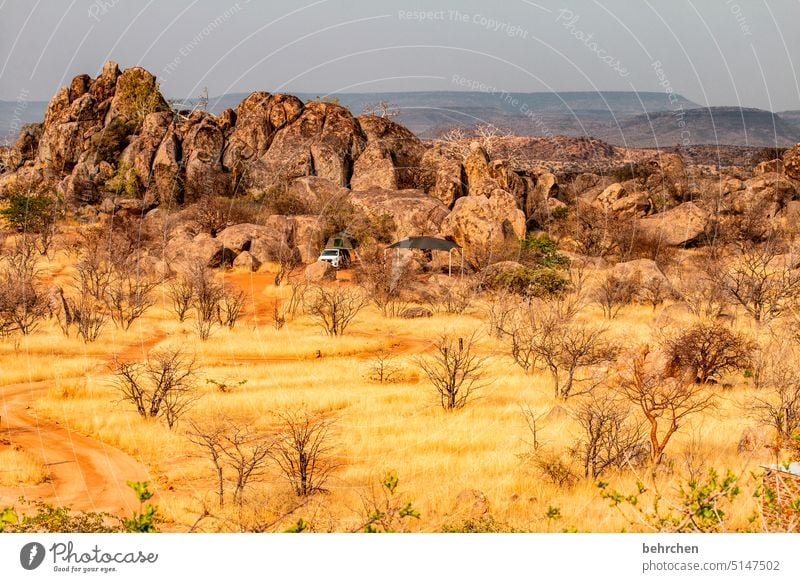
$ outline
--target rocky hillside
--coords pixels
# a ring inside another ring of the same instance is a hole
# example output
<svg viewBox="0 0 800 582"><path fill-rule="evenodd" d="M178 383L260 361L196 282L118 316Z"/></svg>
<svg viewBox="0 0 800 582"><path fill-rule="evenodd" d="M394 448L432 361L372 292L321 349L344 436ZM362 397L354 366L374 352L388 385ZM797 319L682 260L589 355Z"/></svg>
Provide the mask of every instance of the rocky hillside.
<svg viewBox="0 0 800 582"><path fill-rule="evenodd" d="M0 149L0 196L30 191L43 183L52 184L72 209L112 212L120 206L144 215L154 209L175 210L219 197L240 197L268 203L277 198L303 202L287 216L271 216L266 226L233 227L237 232L200 234L186 228L169 231L168 259L176 260L194 245L206 254L229 262L258 246L254 239L276 237L285 245L298 248L304 262L313 261L321 243L320 215L346 203L371 220L389 220L388 238L438 234L462 245L468 258L476 267L487 250L512 245L529 231L552 226L553 220L561 220L564 233L582 206L627 218L677 246L695 242L709 231L721 208L736 214L755 208L770 219L784 213L796 196L800 177L796 147L785 154L785 163L775 160L753 168L711 166L688 162L682 155L621 148L597 140L580 138L488 138L480 140L422 142L411 131L383 117L352 115L348 109L330 102L303 102L295 96L255 92L217 115L198 110L183 113L172 110L159 92L156 78L142 68L122 70L109 61L98 77L78 76L49 102L43 122L24 127L13 147Z"/></svg>

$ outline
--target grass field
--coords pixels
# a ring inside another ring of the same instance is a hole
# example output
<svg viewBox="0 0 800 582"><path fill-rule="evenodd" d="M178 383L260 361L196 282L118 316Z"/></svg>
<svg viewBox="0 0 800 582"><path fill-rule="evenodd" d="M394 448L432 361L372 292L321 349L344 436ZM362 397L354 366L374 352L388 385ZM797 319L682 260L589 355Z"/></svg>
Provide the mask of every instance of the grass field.
<svg viewBox="0 0 800 582"><path fill-rule="evenodd" d="M509 356L507 346L488 334L486 304L478 302L463 315L437 314L424 320L385 319L373 306L362 311L344 337L330 338L308 316L300 315L277 331L267 315L275 302L286 298L289 289L273 287L270 273L224 275L248 294L243 316L233 329L217 328L207 342L198 341L191 319L178 323L165 296L125 333L109 323L97 342L86 344L78 338L65 338L52 320L44 323L34 335L0 342L0 386L46 381L49 389L33 403L37 414L133 455L150 469L165 531L186 531L205 512L212 514L198 524L199 531L282 530L303 518L313 531L349 531L359 529L369 512L366 507L381 495L379 483L389 471L398 474L397 499L410 500L421 517L403 520L403 527L413 531L438 531L445 527L462 527L466 520L494 521L500 528L527 531L648 531L648 526L610 507L592 479L581 479L572 486L560 486L545 478L531 460L531 436L522 409L541 415L540 449L562 455L577 437L578 427L567 412L575 403L555 400L548 375L524 373ZM303 409L335 419L330 443L335 469L326 485L329 492L298 501L274 464L247 489L242 506L216 507L214 474L210 462L186 436L190 420L206 426L225 418L269 434L279 423L278 413ZM751 475L760 463L774 462L767 448L739 455L737 447L743 428L754 423L746 415L752 391L742 374L731 377L727 388L717 387L717 407L689 419L669 444L666 461L651 478L647 469L610 471L601 477L614 489L633 494L639 479L657 487L667 501L677 496L680 483L709 469L737 474L743 492L734 502L725 523L730 530L747 530L757 506L752 494L758 484ZM110 370L114 359L142 360L150 350L178 346L193 354L200 369L195 380L201 397L172 431L163 422L140 418L130 404L121 402ZM488 358L488 383L462 410L444 411L417 362L443 332L462 338L477 332L479 353ZM628 306L609 325L609 334L629 345L648 342L663 325L663 307ZM0 448L0 483L9 486L40 483L46 476L46 470L25 452ZM388 352L398 370L396 381L381 384L369 378L375 354ZM66 284L69 268L51 265L52 282ZM579 318L602 319L599 308L590 305Z"/></svg>

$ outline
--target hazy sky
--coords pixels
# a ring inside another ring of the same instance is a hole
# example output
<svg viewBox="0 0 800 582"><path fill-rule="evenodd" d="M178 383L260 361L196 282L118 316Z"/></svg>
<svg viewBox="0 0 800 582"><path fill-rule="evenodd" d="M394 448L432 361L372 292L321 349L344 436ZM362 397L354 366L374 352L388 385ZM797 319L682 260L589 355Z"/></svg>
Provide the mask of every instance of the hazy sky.
<svg viewBox="0 0 800 582"><path fill-rule="evenodd" d="M701 104L749 106L775 110L800 109L800 34L800 0L587 0L562 2L515 0L358 1L354 0L283 1L229 0L0 0L0 100L45 100L78 73L98 74L104 60L115 59L123 67L141 65L158 75L166 96L197 96L205 86L212 95L256 90L328 93L337 91L462 90L483 84L482 90L528 91L607 90L675 91Z"/></svg>

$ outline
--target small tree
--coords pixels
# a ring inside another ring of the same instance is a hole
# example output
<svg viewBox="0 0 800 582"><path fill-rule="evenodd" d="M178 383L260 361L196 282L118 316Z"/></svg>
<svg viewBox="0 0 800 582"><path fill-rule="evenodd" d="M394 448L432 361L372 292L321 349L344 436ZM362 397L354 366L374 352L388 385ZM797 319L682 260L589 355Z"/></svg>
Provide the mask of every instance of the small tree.
<svg viewBox="0 0 800 582"><path fill-rule="evenodd" d="M283 476L287 480L298 497L304 497L319 492L326 492L325 484L338 465L333 458L332 433L335 421L328 417L312 414L305 410L297 412L287 412L277 415L282 424L277 436L274 447L270 449L269 455L277 464Z"/></svg>
<svg viewBox="0 0 800 582"><path fill-rule="evenodd" d="M243 291L229 287L223 287L222 294L219 305L220 318L222 325L232 329L239 318L243 309L245 300L245 294Z"/></svg>
<svg viewBox="0 0 800 582"><path fill-rule="evenodd" d="M325 331L329 336L342 336L347 328L367 303L367 299L359 289L355 288L339 286L329 288L318 286L311 290L310 297L306 297L306 311Z"/></svg>
<svg viewBox="0 0 800 582"><path fill-rule="evenodd" d="M769 244L742 251L724 267L712 269L711 275L729 301L740 305L758 322L767 322L784 314L791 306L795 305L800 294L800 274L782 261L774 244Z"/></svg>
<svg viewBox="0 0 800 582"><path fill-rule="evenodd" d="M621 309L632 302L641 285L641 279L637 276L619 276L609 272L595 292L595 299L602 309L604 314L607 319L612 319L616 317Z"/></svg>
<svg viewBox="0 0 800 582"><path fill-rule="evenodd" d="M364 289L366 294L385 317L396 317L405 310L408 305L407 293L414 280L414 275L410 262L402 262L396 261L394 256L385 252L381 245L373 245L362 250L360 254L361 259L356 274L359 283Z"/></svg>
<svg viewBox="0 0 800 582"><path fill-rule="evenodd" d="M365 515L364 522L354 531L361 531L365 533L391 533L399 530L404 531L404 520L408 521L410 518L419 519L421 514L413 507L413 501L400 499L397 492L399 480L396 474L390 473L382 479L380 494L373 491L370 499L364 499Z"/></svg>
<svg viewBox="0 0 800 582"><path fill-rule="evenodd" d="M640 424L630 419L630 408L613 396L605 392L598 392L590 395L578 404L572 415L581 428L581 436L570 449L572 454L584 470L584 476L595 479L610 468L620 468L628 464L636 464L650 455L644 442Z"/></svg>
<svg viewBox="0 0 800 582"><path fill-rule="evenodd" d="M223 507L225 495L223 463L223 437L225 433L226 427L221 423L209 426L192 421L190 423L191 430L186 434L189 440L203 450L213 466L216 478L218 503L219 507Z"/></svg>
<svg viewBox="0 0 800 582"><path fill-rule="evenodd" d="M29 276L19 279L11 272L0 273L0 336L14 332L18 332L24 335L28 335L34 331L44 317L47 309L47 301L36 280Z"/></svg>
<svg viewBox="0 0 800 582"><path fill-rule="evenodd" d="M750 412L752 416L762 423L773 428L777 434L777 439L781 446L791 446L800 435L800 374L793 358L783 354L783 358L770 362L765 370L761 389L758 396L754 398Z"/></svg>
<svg viewBox="0 0 800 582"><path fill-rule="evenodd" d="M167 295L171 301L172 309L177 316L180 322L185 321L187 315L192 307L195 297L195 293L193 277L188 274L182 274L170 279L167 283L166 290Z"/></svg>
<svg viewBox="0 0 800 582"><path fill-rule="evenodd" d="M663 347L669 362L669 367L675 374L687 371L693 373L698 383L705 383L719 378L721 374L735 370L742 370L750 367L752 363L752 355L756 348L754 343L719 322L698 322L686 330L666 339Z"/></svg>
<svg viewBox="0 0 800 582"><path fill-rule="evenodd" d="M192 267L188 276L192 279L193 297L192 301L195 314L195 325L199 336L202 341L207 340L214 326L220 324L220 303L224 295L224 289L215 279L213 271L198 263Z"/></svg>
<svg viewBox="0 0 800 582"><path fill-rule="evenodd" d="M244 491L250 481L264 473L267 458L273 444L262 435L252 432L248 429L233 425L222 437L221 454L228 459L229 466L233 469L235 475L234 488L234 500L241 503Z"/></svg>
<svg viewBox="0 0 800 582"><path fill-rule="evenodd" d="M163 418L171 430L187 410L198 398L194 381L196 367L194 359L188 356L179 348L149 353L145 362L116 362L114 369L114 384L121 394L121 401L132 403L142 418Z"/></svg>
<svg viewBox="0 0 800 582"><path fill-rule="evenodd" d="M430 357L418 359L418 364L433 385L439 395L442 407L446 410L454 410L464 407L474 392L486 386L485 373L487 358L478 356L474 352L476 337L474 333L467 338L461 338L455 339L446 335L441 336L434 344L434 354Z"/></svg>
<svg viewBox="0 0 800 582"><path fill-rule="evenodd" d="M642 346L633 357L626 359L621 371L615 379L615 386L619 394L640 410L649 428L649 435L651 458L654 465L662 462L665 450L670 440L688 417L706 410L714 405L714 394L704 387L668 376L665 370L648 358L650 351L648 346Z"/></svg>
<svg viewBox="0 0 800 582"><path fill-rule="evenodd" d="M137 269L125 268L115 270L109 280L105 296L105 300L111 317L116 326L126 330L151 307L156 303L153 292L160 282Z"/></svg>

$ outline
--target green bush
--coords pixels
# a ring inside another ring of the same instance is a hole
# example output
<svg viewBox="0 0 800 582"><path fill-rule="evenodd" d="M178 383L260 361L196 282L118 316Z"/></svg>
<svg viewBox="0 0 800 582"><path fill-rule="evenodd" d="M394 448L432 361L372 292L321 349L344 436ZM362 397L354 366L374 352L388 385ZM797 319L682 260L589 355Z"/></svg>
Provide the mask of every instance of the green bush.
<svg viewBox="0 0 800 582"><path fill-rule="evenodd" d="M504 289L529 298L536 297L540 298L558 295L567 291L570 281L558 270L551 268L533 268L522 266L513 269L501 272L493 276L489 283L490 287L497 289Z"/></svg>
<svg viewBox="0 0 800 582"><path fill-rule="evenodd" d="M529 236L521 241L521 253L520 262L531 267L545 267L555 269L564 269L568 267L570 262L568 258L560 253L555 242L546 235L539 236Z"/></svg>

